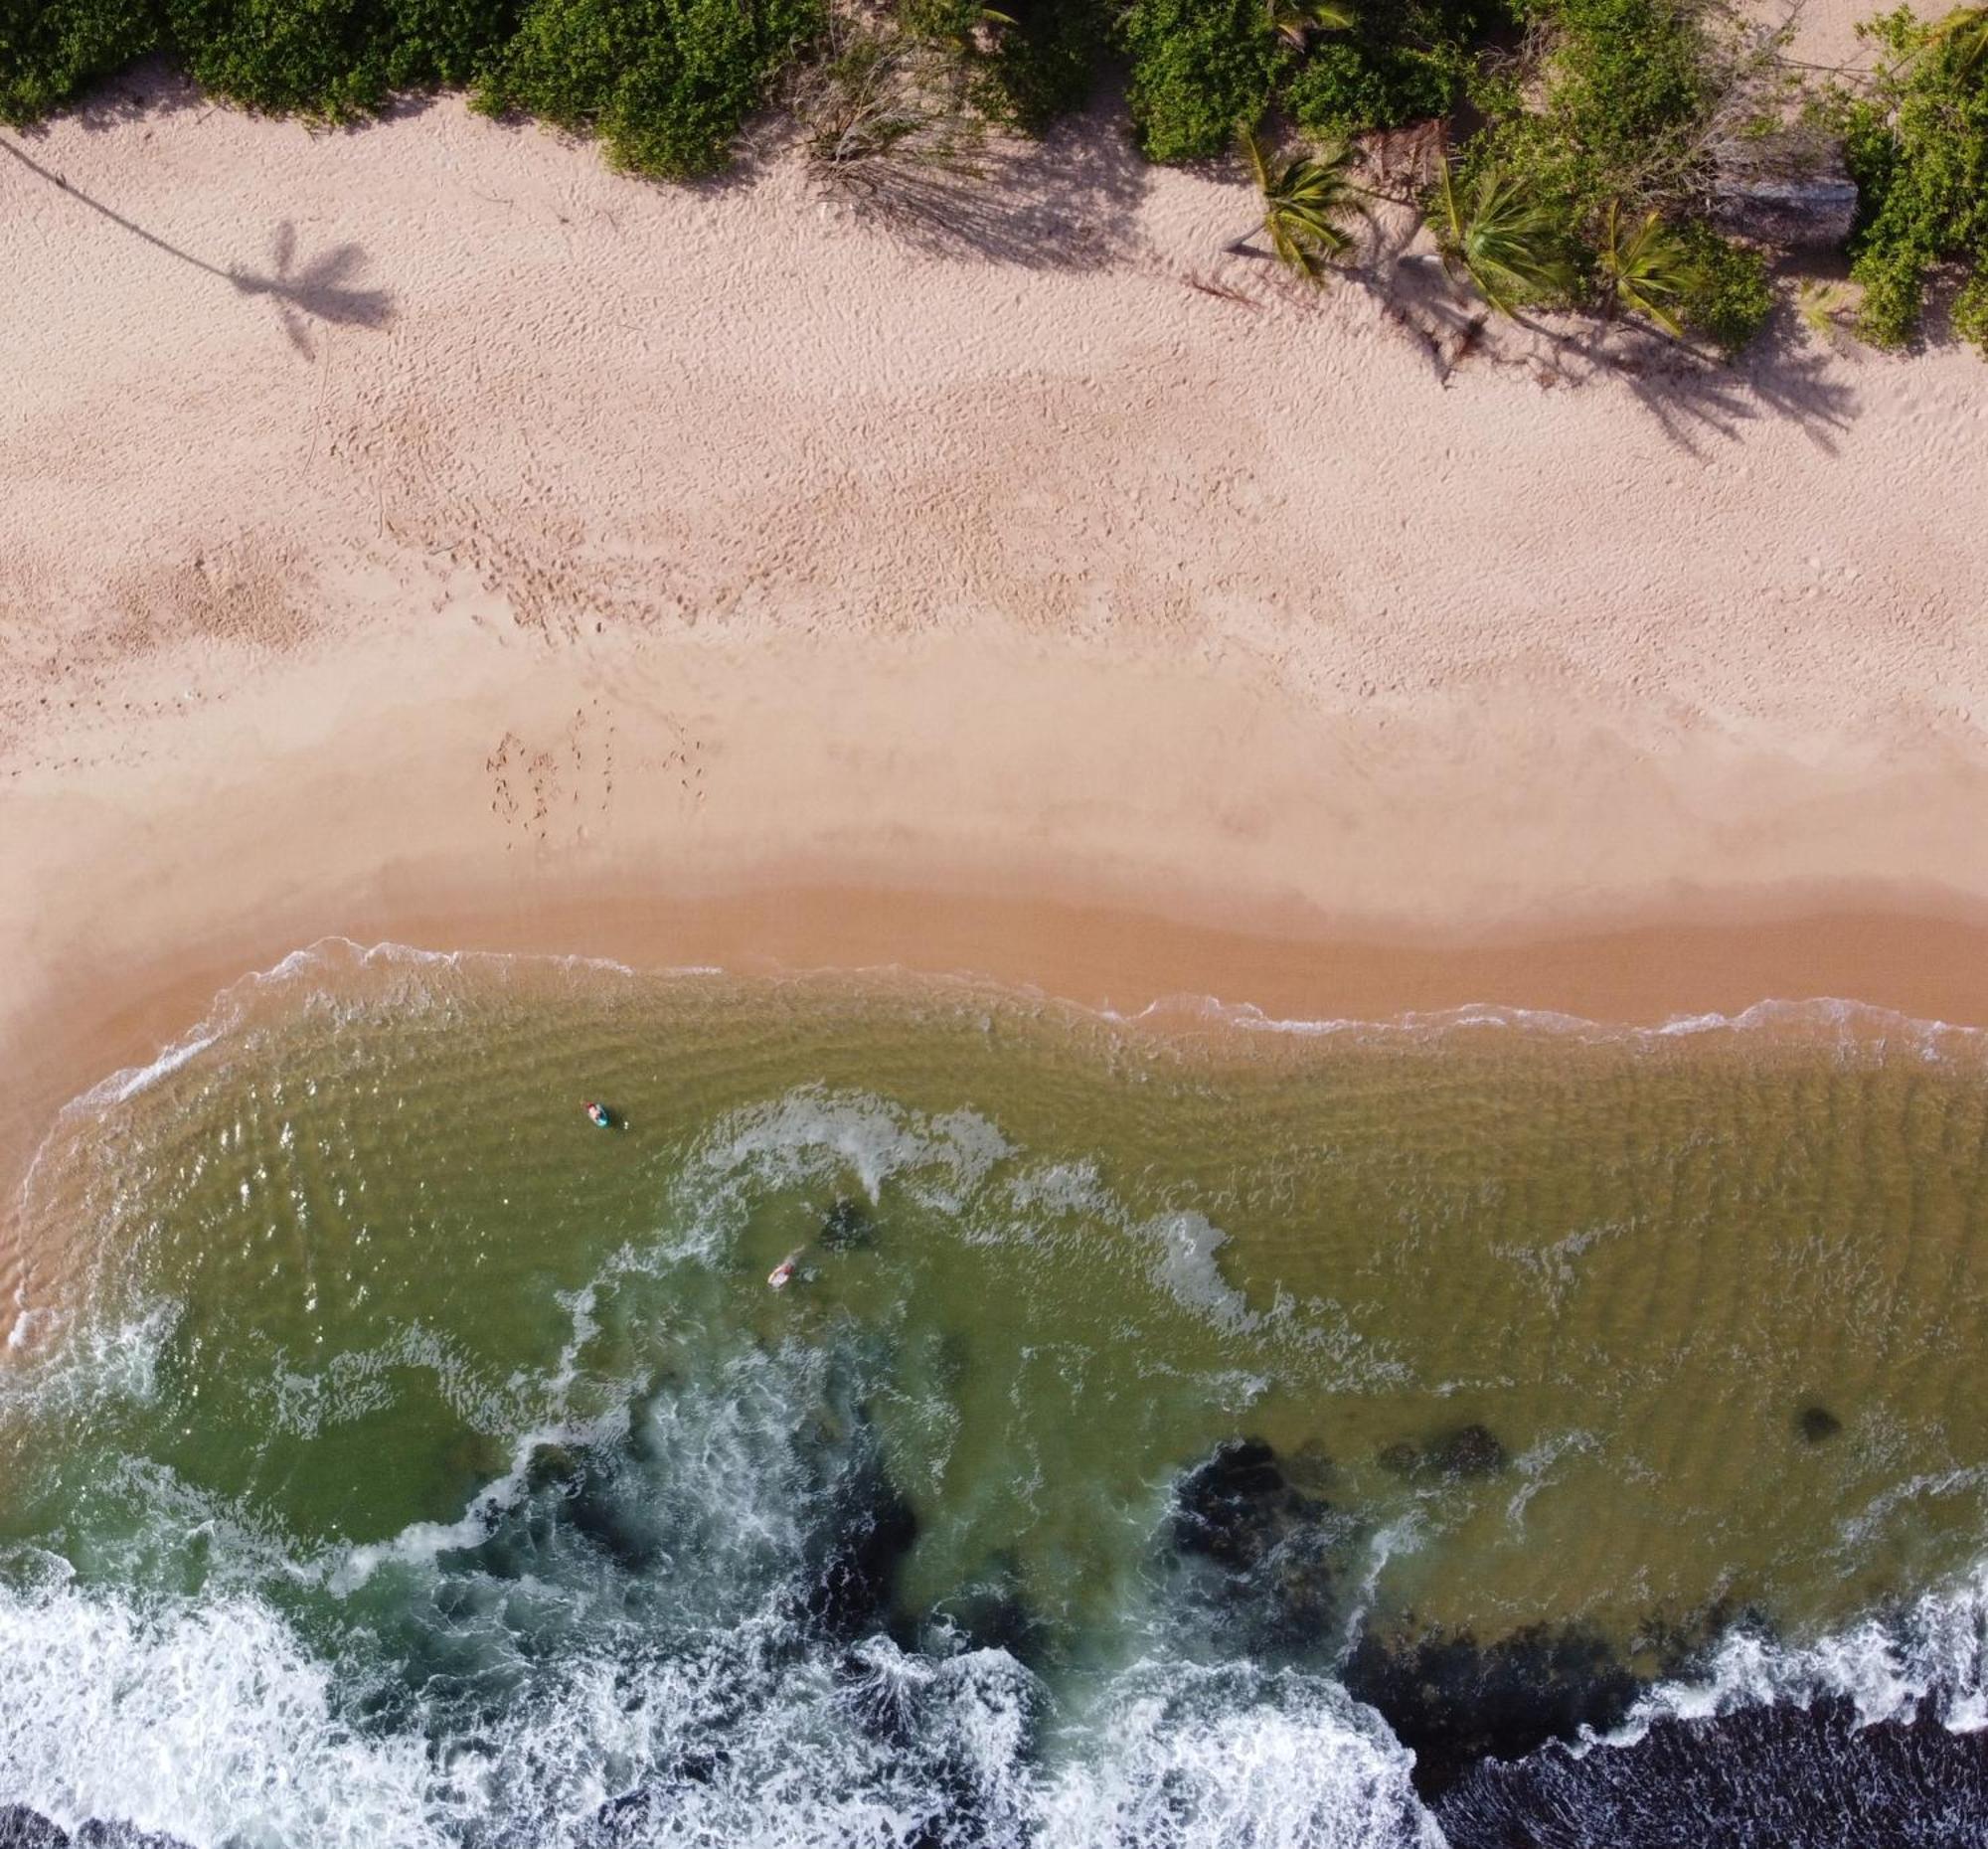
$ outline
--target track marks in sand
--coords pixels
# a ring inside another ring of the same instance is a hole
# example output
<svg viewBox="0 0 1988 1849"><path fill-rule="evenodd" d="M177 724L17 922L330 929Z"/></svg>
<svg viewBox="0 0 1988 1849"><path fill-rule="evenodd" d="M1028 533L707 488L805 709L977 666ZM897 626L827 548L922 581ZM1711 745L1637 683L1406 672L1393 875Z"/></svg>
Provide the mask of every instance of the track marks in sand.
<svg viewBox="0 0 1988 1849"><path fill-rule="evenodd" d="M623 787L623 802L638 792L640 801L673 800L689 813L697 813L705 801L706 767L704 747L672 713L655 715L659 734L670 741L663 751L633 763L617 753L620 728L596 696L555 731L529 734L507 727L485 759L490 812L509 837L506 851L523 841L540 850L576 849L606 834L617 802L617 780Z"/></svg>
<svg viewBox="0 0 1988 1849"><path fill-rule="evenodd" d="M309 639L314 627L307 607L310 574L296 547L288 542L249 535L196 547L183 559L134 565L113 583L119 617L106 639L114 649L139 652L178 640L229 641L271 650L296 649Z"/></svg>

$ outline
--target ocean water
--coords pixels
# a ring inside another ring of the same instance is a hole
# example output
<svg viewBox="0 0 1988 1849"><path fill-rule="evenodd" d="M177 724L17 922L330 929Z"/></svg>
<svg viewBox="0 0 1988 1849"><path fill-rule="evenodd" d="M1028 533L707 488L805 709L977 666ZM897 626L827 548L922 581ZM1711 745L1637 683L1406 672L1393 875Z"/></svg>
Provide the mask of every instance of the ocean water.
<svg viewBox="0 0 1988 1849"><path fill-rule="evenodd" d="M1484 1010L1385 1024L1278 1024L1205 1007L1127 1023L974 985L881 976L771 980L325 944L228 992L197 1035L65 1109L24 1188L21 1288L0 1380L0 1795L69 1829L108 1819L200 1849L664 1844L1321 1849L1370 1845L1979 1842L1988 1828L1982 1745L1988 1425L1975 1411L1988 1345L1988 1057L1977 1037L1822 1003L1639 1032Z"/></svg>

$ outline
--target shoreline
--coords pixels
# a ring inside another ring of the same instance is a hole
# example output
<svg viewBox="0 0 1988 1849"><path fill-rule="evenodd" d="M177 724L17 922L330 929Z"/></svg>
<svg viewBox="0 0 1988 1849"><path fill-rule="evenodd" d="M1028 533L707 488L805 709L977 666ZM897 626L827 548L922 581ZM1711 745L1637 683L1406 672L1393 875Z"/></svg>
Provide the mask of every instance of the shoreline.
<svg viewBox="0 0 1988 1849"><path fill-rule="evenodd" d="M1613 1032L1730 1024L1764 1007L1845 1005L1921 1030L1988 1032L1988 915L1839 910L1632 921L1561 936L1510 932L1481 942L1366 938L1227 928L1061 897L773 883L699 900L600 890L542 905L385 917L355 938L334 932L305 945L247 935L128 969L119 991L50 997L42 1010L11 1022L14 1108L0 1147L0 1185L14 1204L34 1154L63 1112L113 1078L150 1067L200 1032L227 991L324 943L349 942L358 950L597 960L639 971L758 977L884 974L982 983L1099 1015L1130 1031L1192 1028L1242 1050L1275 1036L1472 1011L1550 1017Z"/></svg>
<svg viewBox="0 0 1988 1849"><path fill-rule="evenodd" d="M1443 376L1361 290L1301 297L1232 248L1251 215L1243 188L1213 173L1131 168L1110 199L1083 188L1112 148L1079 122L1016 175L1043 224L1030 261L953 260L822 213L797 169L775 162L726 188L661 191L604 172L595 151L434 104L351 135L170 106L109 126L53 121L35 146L60 188L0 162L0 261L23 282L7 345L21 389L0 414L0 839L24 877L0 884L0 1175L12 1175L60 1104L182 1032L226 983L323 936L751 966L960 969L1125 1014L1179 993L1310 1019L1498 1003L1634 1023L1823 993L1963 1025L1988 1020L1988 657L1974 640L1988 464L1980 362L1954 349L1900 360L1779 341L1736 372L1583 369L1540 330L1489 329L1472 364ZM228 282L291 262L379 298L362 318Z"/></svg>

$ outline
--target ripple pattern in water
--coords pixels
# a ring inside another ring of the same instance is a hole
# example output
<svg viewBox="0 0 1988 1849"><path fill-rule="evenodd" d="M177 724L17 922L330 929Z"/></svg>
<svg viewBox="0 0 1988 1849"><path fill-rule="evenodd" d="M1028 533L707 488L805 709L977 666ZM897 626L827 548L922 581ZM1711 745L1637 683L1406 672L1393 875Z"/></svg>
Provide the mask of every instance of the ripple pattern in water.
<svg viewBox="0 0 1988 1849"><path fill-rule="evenodd" d="M0 1793L65 1822L115 1816L194 1844L758 1843L1245 1845L1434 1843L1517 1799L1465 1785L1478 1735L1400 1693L1435 1662L1584 1663L1608 1689L1665 1675L1608 1754L1745 1702L1844 1698L1858 1718L1972 1720L1985 1433L1966 1414L1987 1341L1981 1264L1988 1080L1971 1041L1824 1011L1665 1037L1497 1018L1283 1037L1153 1031L971 988L881 980L749 981L325 947L232 992L182 1054L68 1110L30 1180L24 1309L0 1392ZM595 1095L618 1115L605 1135L580 1109Z"/></svg>

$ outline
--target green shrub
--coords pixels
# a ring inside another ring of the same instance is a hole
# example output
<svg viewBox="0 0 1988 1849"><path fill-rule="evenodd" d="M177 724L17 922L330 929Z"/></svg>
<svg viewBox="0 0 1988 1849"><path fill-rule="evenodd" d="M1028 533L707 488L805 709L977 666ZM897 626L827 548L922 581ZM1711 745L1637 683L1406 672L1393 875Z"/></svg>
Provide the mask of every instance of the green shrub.
<svg viewBox="0 0 1988 1849"><path fill-rule="evenodd" d="M1701 222L1686 225L1680 235L1691 259L1695 278L1678 305L1684 325L1714 342L1731 358L1754 341L1773 311L1774 300L1765 257L1757 251L1725 238Z"/></svg>
<svg viewBox="0 0 1988 1849"><path fill-rule="evenodd" d="M165 0L168 29L193 79L203 88L252 108L270 111L298 110L340 119L378 108L387 94L385 48L376 31L378 9L352 0Z"/></svg>
<svg viewBox="0 0 1988 1849"><path fill-rule="evenodd" d="M23 127L74 97L83 85L154 50L159 31L155 8L144 0L0 0L0 121Z"/></svg>
<svg viewBox="0 0 1988 1849"><path fill-rule="evenodd" d="M1988 273L1976 272L1958 292L1952 306L1952 324L1956 333L1980 347L1984 356L1988 358Z"/></svg>
<svg viewBox="0 0 1988 1849"><path fill-rule="evenodd" d="M1988 271L1988 65L1968 66L1952 44L1928 44L1926 28L1905 7L1871 24L1883 52L1869 94L1849 106L1844 123L1849 162L1860 189L1860 225L1852 243L1853 276L1864 288L1858 331L1876 346L1905 345L1918 331L1927 276L1939 265L1957 265L1966 275L1954 325L1968 338L1978 338L1978 303Z"/></svg>
<svg viewBox="0 0 1988 1849"><path fill-rule="evenodd" d="M1467 47L1453 40L1426 47L1371 41L1362 34L1322 40L1310 50L1301 67L1285 85L1281 103L1302 130L1319 140L1329 140L1450 114L1463 90L1472 61Z"/></svg>
<svg viewBox="0 0 1988 1849"><path fill-rule="evenodd" d="M898 19L904 30L912 36L961 43L968 41L987 18L987 8L978 0L899 0ZM1005 17L1007 9L996 9Z"/></svg>
<svg viewBox="0 0 1988 1849"><path fill-rule="evenodd" d="M572 132L599 134L614 166L653 177L683 178L720 169L744 121L761 101L771 79L822 21L816 0L532 0L515 37L479 82L475 101L485 112L533 114Z"/></svg>
<svg viewBox="0 0 1988 1849"><path fill-rule="evenodd" d="M1706 163L1700 135L1712 98L1707 76L1711 48L1702 0L1520 0L1524 17L1551 36L1536 102L1526 107L1515 84L1486 93L1479 105L1496 118L1486 136L1489 157L1530 179L1573 225L1591 230L1612 201L1634 208L1671 207L1683 196L1703 190Z"/></svg>
<svg viewBox="0 0 1988 1849"><path fill-rule="evenodd" d="M492 0L164 0L168 38L201 87L254 109L348 119L377 110L395 90L463 83L503 42L515 21L515 6Z"/></svg>
<svg viewBox="0 0 1988 1849"><path fill-rule="evenodd" d="M1707 99L1704 9L1690 0L1524 0L1523 11L1550 24L1561 36L1552 71L1553 107L1572 136L1598 159L1633 162L1644 148L1698 119Z"/></svg>
<svg viewBox="0 0 1988 1849"><path fill-rule="evenodd" d="M1908 344L1918 329L1923 302L1924 275L1928 259L1905 246L1866 249L1853 265L1853 276L1863 289L1857 315L1857 332L1866 342L1882 348L1898 348Z"/></svg>
<svg viewBox="0 0 1988 1849"><path fill-rule="evenodd" d="M387 83L392 90L467 87L516 30L523 0L391 0L395 26L386 60Z"/></svg>
<svg viewBox="0 0 1988 1849"><path fill-rule="evenodd" d="M516 26L520 0L0 0L0 117L21 124L72 98L82 85L165 44L202 87L248 107L344 119L375 110L396 90L466 84Z"/></svg>
<svg viewBox="0 0 1988 1849"><path fill-rule="evenodd" d="M1082 107L1095 92L1099 69L1110 42L1110 15L1102 0L1008 0L997 8L1015 23L1001 32L991 65L989 89L990 111L1028 132L1039 133L1057 118Z"/></svg>
<svg viewBox="0 0 1988 1849"><path fill-rule="evenodd" d="M1131 65L1127 96L1138 144L1150 160L1176 162L1213 158L1232 147L1240 123L1257 121L1268 109L1279 76L1292 59L1291 49L1268 29L1262 0L1131 0L1119 30Z"/></svg>
<svg viewBox="0 0 1988 1849"><path fill-rule="evenodd" d="M1563 230L1574 271L1573 301L1606 304L1612 285L1599 255L1611 217L1621 226L1658 212L1692 279L1671 305L1685 328L1734 355L1753 339L1773 310L1765 257L1719 235L1704 219L1702 203L1712 188L1714 134L1767 113L1776 75L1768 62L1753 60L1714 0L1520 0L1520 11L1545 44L1538 68L1478 82L1473 100L1488 124L1469 146L1464 166L1470 179L1492 170L1514 177Z"/></svg>

